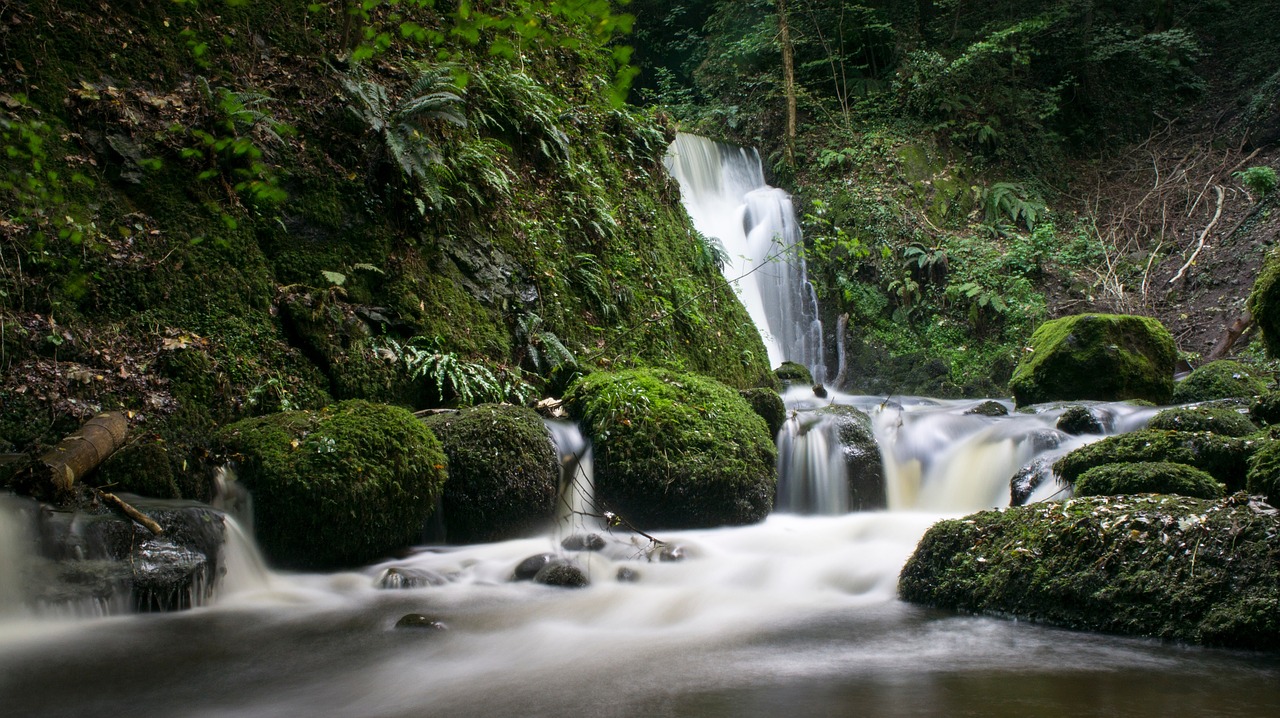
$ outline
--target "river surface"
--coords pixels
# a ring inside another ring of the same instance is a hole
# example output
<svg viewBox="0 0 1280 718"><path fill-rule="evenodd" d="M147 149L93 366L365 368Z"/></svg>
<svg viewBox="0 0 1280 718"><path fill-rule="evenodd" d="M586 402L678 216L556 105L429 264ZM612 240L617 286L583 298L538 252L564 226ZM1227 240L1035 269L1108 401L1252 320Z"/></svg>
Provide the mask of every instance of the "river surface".
<svg viewBox="0 0 1280 718"><path fill-rule="evenodd" d="M830 516L776 514L756 526L652 534L684 554L683 561L659 562L648 539L580 524L561 527L541 537L474 546L428 547L359 571L333 574L280 574L262 568L250 544L237 535L225 555L230 570L213 604L181 613L74 619L9 613L0 622L0 710L4 716L259 717L326 716L414 717L431 716L1280 716L1280 656L1217 650L1063 630L1001 618L960 615L908 605L896 599L896 575L925 530L938 518L966 513L898 505L889 510ZM953 493L988 498L991 480L973 477L1004 472L1002 451L1026 454L1030 436L1043 436L1053 414L994 418L965 416L966 403L922 402L879 411L876 420L890 479L913 487L889 493L926 507ZM608 537L604 551L572 554L592 581L585 589L564 589L508 580L522 558L558 550L562 536L592 529ZM390 568L444 583L408 589L381 589L376 585ZM413 612L446 624L447 630L395 628L396 621ZM1118 424L1144 420L1122 407ZM937 485L962 481L961 493Z"/></svg>

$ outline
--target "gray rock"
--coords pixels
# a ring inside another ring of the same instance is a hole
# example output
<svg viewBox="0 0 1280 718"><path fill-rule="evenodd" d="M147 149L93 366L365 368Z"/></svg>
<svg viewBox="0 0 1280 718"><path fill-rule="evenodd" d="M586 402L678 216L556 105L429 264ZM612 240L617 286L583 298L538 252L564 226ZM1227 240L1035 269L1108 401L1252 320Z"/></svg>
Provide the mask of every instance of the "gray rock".
<svg viewBox="0 0 1280 718"><path fill-rule="evenodd" d="M520 562L515 569L511 580L516 581L533 580L538 574L543 569L555 562L563 562L555 554L549 553L544 553L528 557Z"/></svg>
<svg viewBox="0 0 1280 718"><path fill-rule="evenodd" d="M535 583L558 587L573 588L580 588L588 586L590 582L581 569L572 564L562 562L550 563L539 571L533 579Z"/></svg>
<svg viewBox="0 0 1280 718"><path fill-rule="evenodd" d="M406 614L397 621L394 628L401 629L414 629L440 631L448 630L447 625L436 619L420 614Z"/></svg>
<svg viewBox="0 0 1280 718"><path fill-rule="evenodd" d="M605 539L598 534L591 533L589 534L575 534L565 538L561 543L561 547L569 551L600 551L604 549L606 545Z"/></svg>

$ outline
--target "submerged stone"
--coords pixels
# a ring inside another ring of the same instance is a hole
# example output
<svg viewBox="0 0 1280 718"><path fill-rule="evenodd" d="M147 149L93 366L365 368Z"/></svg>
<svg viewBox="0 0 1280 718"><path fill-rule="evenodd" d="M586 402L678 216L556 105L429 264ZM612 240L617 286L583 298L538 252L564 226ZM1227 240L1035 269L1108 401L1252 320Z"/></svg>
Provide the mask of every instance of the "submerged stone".
<svg viewBox="0 0 1280 718"><path fill-rule="evenodd" d="M1090 409L1084 406L1077 405L1066 408L1059 417L1055 425L1058 430L1070 435L1101 434L1105 433L1104 425Z"/></svg>
<svg viewBox="0 0 1280 718"><path fill-rule="evenodd" d="M517 581L532 580L544 568L554 562L563 561L556 554L548 553L544 553L531 556L526 558L519 563L514 570L512 580Z"/></svg>
<svg viewBox="0 0 1280 718"><path fill-rule="evenodd" d="M992 400L988 400L964 412L967 415L978 415L991 417L1006 416L1009 414L1008 408L1003 404L997 401Z"/></svg>
<svg viewBox="0 0 1280 718"><path fill-rule="evenodd" d="M448 629L447 625L436 619L420 614L406 614L396 622L395 628L400 629L416 629L421 630L444 631Z"/></svg>
<svg viewBox="0 0 1280 718"><path fill-rule="evenodd" d="M1021 468L1012 478L1010 482L1010 506L1021 506L1025 504L1033 492L1047 479L1052 476L1051 463L1046 459L1040 458Z"/></svg>
<svg viewBox="0 0 1280 718"><path fill-rule="evenodd" d="M375 579L374 585L378 588L391 590L420 588L432 586L439 586L447 584L449 579L438 573L424 569L392 567L385 570L380 576Z"/></svg>
<svg viewBox="0 0 1280 718"><path fill-rule="evenodd" d="M594 552L603 550L606 546L606 540L598 534L592 533L588 534L574 534L562 540L561 545L562 548L569 551L589 551Z"/></svg>
<svg viewBox="0 0 1280 718"><path fill-rule="evenodd" d="M556 562L546 566L535 575L532 581L545 585L569 588L580 588L588 586L590 582L586 575L578 566L565 562Z"/></svg>
<svg viewBox="0 0 1280 718"><path fill-rule="evenodd" d="M616 579L618 582L627 583L638 582L642 575L634 569L626 566L618 567L616 574Z"/></svg>

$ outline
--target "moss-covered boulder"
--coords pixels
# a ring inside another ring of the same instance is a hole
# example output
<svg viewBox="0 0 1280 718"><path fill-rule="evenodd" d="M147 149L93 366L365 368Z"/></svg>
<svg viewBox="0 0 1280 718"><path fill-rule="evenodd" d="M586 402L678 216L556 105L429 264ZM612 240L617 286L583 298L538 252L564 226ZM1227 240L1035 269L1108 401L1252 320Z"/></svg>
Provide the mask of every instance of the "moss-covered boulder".
<svg viewBox="0 0 1280 718"><path fill-rule="evenodd" d="M1256 425L1267 426L1280 424L1280 392L1272 391L1259 396L1251 405L1249 409L1249 416Z"/></svg>
<svg viewBox="0 0 1280 718"><path fill-rule="evenodd" d="M1274 248L1266 256L1263 266L1247 300L1246 306L1259 330L1267 353L1274 358L1280 357L1280 280L1280 252L1280 248Z"/></svg>
<svg viewBox="0 0 1280 718"><path fill-rule="evenodd" d="M1250 399L1265 392L1267 388L1267 382L1257 376L1246 366L1238 362L1220 359L1197 368L1175 386L1172 399L1174 403L1180 404L1230 398L1245 398Z"/></svg>
<svg viewBox="0 0 1280 718"><path fill-rule="evenodd" d="M553 520L559 477L559 462L550 434L537 413L528 408L509 405L486 404L451 413L429 417L424 421L440 441L448 460L448 479L444 488L442 507L447 541L468 543L500 540L529 534Z"/></svg>
<svg viewBox="0 0 1280 718"><path fill-rule="evenodd" d="M1253 455L1249 463L1247 479L1247 489L1250 494L1263 496L1272 506L1280 507L1280 441L1264 441L1262 445Z"/></svg>
<svg viewBox="0 0 1280 718"><path fill-rule="evenodd" d="M817 415L830 417L835 422L841 450L845 461L849 491L849 507L850 511L883 509L888 507L882 455L873 433L871 419L865 412L849 406L832 405L816 410Z"/></svg>
<svg viewBox="0 0 1280 718"><path fill-rule="evenodd" d="M795 362L785 361L773 372L781 384L784 391L793 386L811 386L815 383L812 374L808 368Z"/></svg>
<svg viewBox="0 0 1280 718"><path fill-rule="evenodd" d="M1030 341L1030 350L1015 369L1009 387L1019 406L1057 400L1090 400L1113 401L1129 399L1145 399L1160 404L1168 403L1172 395L1176 348L1171 335L1158 320L1146 317L1123 315L1084 314L1048 321L1035 330Z"/></svg>
<svg viewBox="0 0 1280 718"><path fill-rule="evenodd" d="M1209 432L1187 432L1152 429L1138 431L1106 438L1079 448L1058 459L1053 466L1056 477L1073 486L1086 470L1105 464L1139 462L1164 462L1184 464L1206 472L1227 486L1231 492L1244 489L1249 458L1257 446L1257 442L1246 439L1229 437Z"/></svg>
<svg viewBox="0 0 1280 718"><path fill-rule="evenodd" d="M1246 417L1233 409L1203 406L1177 407L1160 411L1148 422L1148 428L1182 431L1207 431L1233 437L1243 437L1256 433L1258 428Z"/></svg>
<svg viewBox="0 0 1280 718"><path fill-rule="evenodd" d="M784 402L776 391L770 388L756 388L739 391L740 395L750 404L754 411L764 419L772 437L776 437L786 420L787 412Z"/></svg>
<svg viewBox="0 0 1280 718"><path fill-rule="evenodd" d="M635 370L612 373L599 372L583 378L564 397L571 414L582 422L595 447L596 501L641 528L680 528L746 524L763 520L772 507L776 485L776 449L765 422L737 392L718 382L699 376L662 370Z"/></svg>
<svg viewBox="0 0 1280 718"><path fill-rule="evenodd" d="M1170 494L1209 499L1224 497L1224 486L1207 473L1187 465L1167 462L1133 462L1135 463L1107 464L1092 468L1084 472L1075 483L1075 496L1099 496L1147 493Z"/></svg>
<svg viewBox="0 0 1280 718"><path fill-rule="evenodd" d="M412 413L400 408L352 400L314 411L285 412L238 422L223 429L216 438L224 455L238 462L240 480L251 490L254 500L255 535L272 563L289 568L312 569L360 565L415 541L445 482L446 459L437 439Z"/></svg>
<svg viewBox="0 0 1280 718"><path fill-rule="evenodd" d="M904 600L947 609L1003 615L1075 628L1245 648L1274 650L1280 647L1280 551L1276 550L1274 536L1280 533L1280 517L1240 493L1225 499L1209 500L1163 495L1082 498L978 513L959 520L940 521L928 531L901 572L898 591Z"/></svg>

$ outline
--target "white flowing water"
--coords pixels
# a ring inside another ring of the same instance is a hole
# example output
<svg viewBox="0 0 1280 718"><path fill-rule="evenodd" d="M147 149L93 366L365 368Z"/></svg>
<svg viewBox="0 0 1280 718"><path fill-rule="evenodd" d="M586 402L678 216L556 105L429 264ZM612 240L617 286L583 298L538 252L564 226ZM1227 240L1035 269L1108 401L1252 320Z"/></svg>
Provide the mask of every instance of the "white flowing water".
<svg viewBox="0 0 1280 718"><path fill-rule="evenodd" d="M807 280L800 232L790 197L783 191L766 185L758 152L683 133L679 134L667 153L667 168L680 184L683 202L697 230L706 237L720 242L729 258L722 269L762 335L772 367L789 360L810 368L816 382L826 381L822 332L814 290Z"/></svg>

